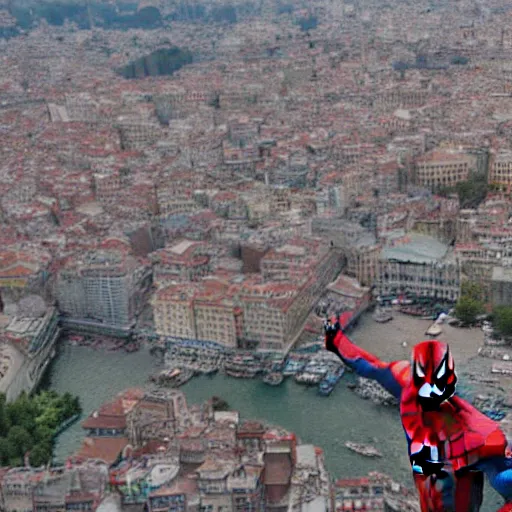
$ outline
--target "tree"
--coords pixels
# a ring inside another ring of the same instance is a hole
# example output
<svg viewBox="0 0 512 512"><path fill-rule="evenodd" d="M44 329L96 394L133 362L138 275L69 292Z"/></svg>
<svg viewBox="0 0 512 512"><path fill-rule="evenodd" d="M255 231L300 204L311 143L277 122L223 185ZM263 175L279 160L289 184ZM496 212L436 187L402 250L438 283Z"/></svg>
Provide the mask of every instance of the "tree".
<svg viewBox="0 0 512 512"><path fill-rule="evenodd" d="M52 456L52 449L51 445L42 443L34 446L30 452L30 456L29 457L31 465L36 467L41 466L47 464L51 460Z"/></svg>
<svg viewBox="0 0 512 512"><path fill-rule="evenodd" d="M20 457L22 458L25 454L33 445L33 438L26 429L20 426L16 425L9 430L7 438L9 455L11 459L14 458Z"/></svg>
<svg viewBox="0 0 512 512"><path fill-rule="evenodd" d="M7 435L10 426L7 414L6 407L6 398L4 394L0 392L0 436L3 437Z"/></svg>
<svg viewBox="0 0 512 512"><path fill-rule="evenodd" d="M483 302L485 298L485 294L483 289L481 285L475 282L469 281L464 281L461 286L461 296L469 297L477 301Z"/></svg>
<svg viewBox="0 0 512 512"><path fill-rule="evenodd" d="M54 433L54 429L51 428L44 424L43 424L36 427L34 436L37 443L48 442L52 439Z"/></svg>
<svg viewBox="0 0 512 512"><path fill-rule="evenodd" d="M471 324L475 322L478 315L483 313L484 310L482 302L479 301L469 296L462 295L457 302L455 308L455 312L456 316L459 320L465 324Z"/></svg>
<svg viewBox="0 0 512 512"><path fill-rule="evenodd" d="M9 454L9 443L6 437L0 437L0 465L3 466L7 465L9 460L10 455Z"/></svg>
<svg viewBox="0 0 512 512"><path fill-rule="evenodd" d="M7 404L6 408L7 416L11 425L15 425L20 426L30 432L35 426L34 420L35 412L34 404L24 392L23 392L18 399L14 402Z"/></svg>
<svg viewBox="0 0 512 512"><path fill-rule="evenodd" d="M494 320L494 325L501 334L505 336L512 336L512 306L498 306L493 310Z"/></svg>

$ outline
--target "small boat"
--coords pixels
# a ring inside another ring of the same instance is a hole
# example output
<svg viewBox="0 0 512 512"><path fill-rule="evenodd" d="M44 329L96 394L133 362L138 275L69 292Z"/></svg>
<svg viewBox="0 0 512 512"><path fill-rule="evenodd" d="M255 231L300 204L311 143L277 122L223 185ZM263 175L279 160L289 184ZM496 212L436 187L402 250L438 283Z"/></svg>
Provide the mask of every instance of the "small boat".
<svg viewBox="0 0 512 512"><path fill-rule="evenodd" d="M178 387L184 384L190 380L195 375L194 371L187 369L175 368L170 370L164 370L155 375L151 376L150 380L161 385L173 387Z"/></svg>
<svg viewBox="0 0 512 512"><path fill-rule="evenodd" d="M344 375L345 369L342 365L337 370L328 372L324 379L320 383L318 391L320 395L325 396L329 396L331 392L332 392L334 388Z"/></svg>
<svg viewBox="0 0 512 512"><path fill-rule="evenodd" d="M242 369L228 368L224 368L224 371L228 376L236 378L254 378L259 371L258 369L250 368Z"/></svg>
<svg viewBox="0 0 512 512"><path fill-rule="evenodd" d="M379 323L385 323L390 321L394 318L390 311L385 309L380 308L376 308L376 309L372 315L373 320Z"/></svg>
<svg viewBox="0 0 512 512"><path fill-rule="evenodd" d="M435 323L434 323L427 329L425 334L431 336L435 337L440 335L442 332L442 328L439 324Z"/></svg>
<svg viewBox="0 0 512 512"><path fill-rule="evenodd" d="M323 377L323 375L319 373L315 373L305 372L305 371L295 375L295 381L300 384L312 385L316 385L319 384Z"/></svg>
<svg viewBox="0 0 512 512"><path fill-rule="evenodd" d="M263 382L266 384L273 386L277 386L281 384L283 382L284 378L283 374L279 372L273 372L266 374L263 378Z"/></svg>
<svg viewBox="0 0 512 512"><path fill-rule="evenodd" d="M345 447L359 454L369 457L383 457L382 453L374 447L370 445L366 445L353 442L349 441L344 443Z"/></svg>
<svg viewBox="0 0 512 512"><path fill-rule="evenodd" d="M286 376L293 376L302 371L305 366L305 362L292 359L289 359L286 364L283 371L283 375Z"/></svg>

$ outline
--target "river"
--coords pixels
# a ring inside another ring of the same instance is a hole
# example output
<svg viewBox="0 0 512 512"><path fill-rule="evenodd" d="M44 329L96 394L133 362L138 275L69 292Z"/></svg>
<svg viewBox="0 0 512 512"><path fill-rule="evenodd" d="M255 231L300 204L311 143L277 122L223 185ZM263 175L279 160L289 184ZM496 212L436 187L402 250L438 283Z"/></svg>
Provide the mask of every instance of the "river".
<svg viewBox="0 0 512 512"><path fill-rule="evenodd" d="M406 444L397 410L383 407L361 399L346 387L352 375L346 375L330 397L320 397L314 388L299 386L290 378L280 387L270 387L257 380L237 380L221 375L195 378L182 387L189 403L200 403L215 394L227 400L231 408L240 412L242 418L263 420L295 432L303 443L312 443L324 449L327 468L335 478L362 476L373 470L385 472L401 482L410 485L411 481ZM144 386L155 365L155 360L145 349L131 355L121 352L106 353L102 351L62 344L47 377L48 386L60 392L68 391L79 396L86 415L127 387ZM384 326L376 324L368 318L364 318L352 337L361 343L378 335L378 340L369 344L382 356L379 346L389 333L404 329L402 324ZM84 436L79 422L58 437L55 456L61 461L78 449ZM384 455L383 459L369 459L347 450L343 444L346 440L375 444ZM481 512L492 512L498 508L499 500L493 492L487 492L485 506ZM392 351L403 350L396 340Z"/></svg>

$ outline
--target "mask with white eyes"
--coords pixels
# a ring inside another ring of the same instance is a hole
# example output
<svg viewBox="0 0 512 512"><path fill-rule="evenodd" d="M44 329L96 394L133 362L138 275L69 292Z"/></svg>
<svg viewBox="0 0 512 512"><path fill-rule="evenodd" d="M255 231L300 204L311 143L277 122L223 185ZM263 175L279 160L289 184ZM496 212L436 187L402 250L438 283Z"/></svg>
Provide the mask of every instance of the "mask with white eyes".
<svg viewBox="0 0 512 512"><path fill-rule="evenodd" d="M449 398L454 394L457 380L454 365L454 361L447 344L436 340L432 340L422 342L415 346L413 350L412 365L412 384L417 390L418 401L424 409L434 409L438 408L440 404Z"/></svg>

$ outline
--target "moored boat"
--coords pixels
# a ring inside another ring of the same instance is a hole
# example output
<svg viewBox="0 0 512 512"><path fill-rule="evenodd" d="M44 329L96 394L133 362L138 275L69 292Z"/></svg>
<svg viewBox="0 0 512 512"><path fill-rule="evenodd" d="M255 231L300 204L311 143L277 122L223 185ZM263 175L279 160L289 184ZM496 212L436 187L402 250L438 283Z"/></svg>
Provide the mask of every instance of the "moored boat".
<svg viewBox="0 0 512 512"><path fill-rule="evenodd" d="M184 384L190 380L195 374L194 370L178 368L174 368L169 370L164 370L155 375L151 376L149 379L158 384L173 387L178 387Z"/></svg>
<svg viewBox="0 0 512 512"><path fill-rule="evenodd" d="M273 386L277 386L281 384L283 382L284 378L283 374L279 372L273 372L266 374L263 378L263 382L266 384Z"/></svg>
<svg viewBox="0 0 512 512"><path fill-rule="evenodd" d="M376 309L372 315L373 320L379 323L385 323L390 321L394 318L390 311L382 308L376 308Z"/></svg>
<svg viewBox="0 0 512 512"><path fill-rule="evenodd" d="M293 376L300 372L304 369L305 365L305 362L293 359L289 359L286 364L283 370L283 375L286 376Z"/></svg>
<svg viewBox="0 0 512 512"><path fill-rule="evenodd" d="M442 329L440 325L436 323L434 323L427 329L425 334L431 336L435 337L440 335L442 333Z"/></svg>
<svg viewBox="0 0 512 512"><path fill-rule="evenodd" d="M318 391L320 395L325 396L329 396L331 392L332 392L334 388L344 375L345 369L342 365L334 371L330 371L320 383Z"/></svg>
<svg viewBox="0 0 512 512"><path fill-rule="evenodd" d="M313 373L304 371L299 373L295 375L295 381L300 384L314 385L319 384L323 377L321 374L317 373Z"/></svg>
<svg viewBox="0 0 512 512"><path fill-rule="evenodd" d="M369 457L383 457L382 453L374 447L370 445L366 445L349 441L343 443L347 448L359 454Z"/></svg>

